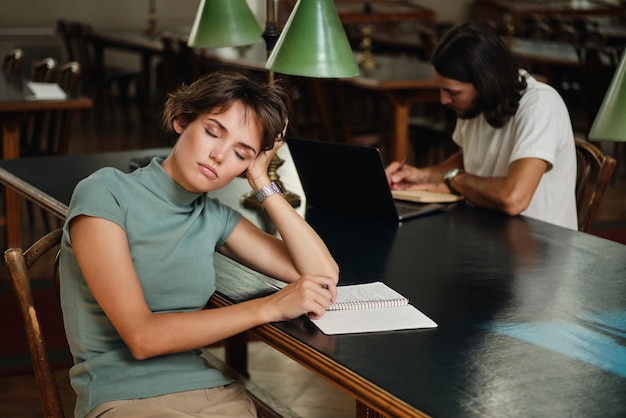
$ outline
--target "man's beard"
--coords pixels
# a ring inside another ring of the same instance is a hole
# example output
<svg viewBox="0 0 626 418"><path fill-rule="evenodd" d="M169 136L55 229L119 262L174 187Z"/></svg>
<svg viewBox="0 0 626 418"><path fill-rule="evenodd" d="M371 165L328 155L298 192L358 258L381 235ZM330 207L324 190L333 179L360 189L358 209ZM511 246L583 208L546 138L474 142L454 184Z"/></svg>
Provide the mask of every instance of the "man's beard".
<svg viewBox="0 0 626 418"><path fill-rule="evenodd" d="M481 107L476 98L467 109L463 110L458 109L453 107L448 107L455 112L458 118L463 119L472 119L476 117L482 113Z"/></svg>

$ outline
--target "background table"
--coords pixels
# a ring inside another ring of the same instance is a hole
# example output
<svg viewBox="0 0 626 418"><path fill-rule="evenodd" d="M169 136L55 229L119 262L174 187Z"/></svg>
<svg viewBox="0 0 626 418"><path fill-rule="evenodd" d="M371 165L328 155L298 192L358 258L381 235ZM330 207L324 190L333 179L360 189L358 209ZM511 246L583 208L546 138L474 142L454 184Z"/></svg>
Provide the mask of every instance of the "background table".
<svg viewBox="0 0 626 418"><path fill-rule="evenodd" d="M27 80L23 78L5 74L0 71L0 122L2 126L2 159L9 159L18 158L20 154L20 145L21 125L33 112L40 111L72 109L86 109L92 107L92 99L84 97L71 96L62 100L37 100L27 86ZM20 217L20 200L12 190L5 189L5 212L6 234L8 244L17 246L21 245Z"/></svg>
<svg viewBox="0 0 626 418"><path fill-rule="evenodd" d="M377 67L369 71L362 68L359 76L351 78L340 79L340 82L358 87L362 89L377 91L383 94L391 104L392 114L391 139L389 145L389 156L392 160L399 161L410 155L409 130L410 108L412 104L425 103L439 103L439 88L435 82L432 68L430 64L416 59L404 56L396 56L374 55Z"/></svg>
<svg viewBox="0 0 626 418"><path fill-rule="evenodd" d="M528 218L508 216L461 203L446 211L401 224L308 209L303 214L326 242L341 267L341 284L381 280L411 299L412 303L439 324L438 329L351 335L325 336L305 318L260 326L251 332L344 390L364 404L390 416L568 416L617 417L626 415L626 293L626 246ZM0 161L0 181L56 211L50 202L66 207L74 182L105 164L127 169L131 156L162 155L165 149L117 153L35 158ZM218 291L213 301L217 305L234 303L271 292L271 280L217 255ZM236 182L215 195L241 210L261 227L267 220L262 213L239 208L237 199L249 189L247 182ZM287 155L282 177L297 191L290 160Z"/></svg>
<svg viewBox="0 0 626 418"><path fill-rule="evenodd" d="M498 25L503 25L507 23L507 17L511 18L513 23L518 27L529 15L537 15L547 17L561 15L594 17L615 18L626 14L625 8L614 1L594 0L476 0L474 7L474 18L478 21L492 20Z"/></svg>

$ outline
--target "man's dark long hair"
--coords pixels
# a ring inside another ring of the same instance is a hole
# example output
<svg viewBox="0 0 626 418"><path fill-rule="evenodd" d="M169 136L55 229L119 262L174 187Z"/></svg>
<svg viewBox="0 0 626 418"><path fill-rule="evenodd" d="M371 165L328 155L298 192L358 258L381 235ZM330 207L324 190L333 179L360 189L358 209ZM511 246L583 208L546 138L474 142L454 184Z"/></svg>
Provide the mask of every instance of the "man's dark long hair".
<svg viewBox="0 0 626 418"><path fill-rule="evenodd" d="M519 105L519 101L527 85L524 77L520 77L519 70L528 68L526 61L520 56L512 52L497 33L486 25L474 23L465 23L451 30L443 36L433 54L432 63L435 69L441 76L462 82L473 84L478 93L478 100L477 105L490 125L496 128L502 127L507 120L515 114Z"/></svg>

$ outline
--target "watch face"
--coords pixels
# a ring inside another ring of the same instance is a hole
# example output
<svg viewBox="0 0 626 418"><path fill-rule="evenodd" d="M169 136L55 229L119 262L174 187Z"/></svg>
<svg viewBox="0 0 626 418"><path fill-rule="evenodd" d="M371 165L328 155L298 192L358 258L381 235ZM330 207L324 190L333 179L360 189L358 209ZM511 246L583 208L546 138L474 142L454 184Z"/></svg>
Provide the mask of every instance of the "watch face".
<svg viewBox="0 0 626 418"><path fill-rule="evenodd" d="M444 179L449 180L450 180L456 176L459 172L460 170L457 168L453 168L455 169L450 170L444 175Z"/></svg>

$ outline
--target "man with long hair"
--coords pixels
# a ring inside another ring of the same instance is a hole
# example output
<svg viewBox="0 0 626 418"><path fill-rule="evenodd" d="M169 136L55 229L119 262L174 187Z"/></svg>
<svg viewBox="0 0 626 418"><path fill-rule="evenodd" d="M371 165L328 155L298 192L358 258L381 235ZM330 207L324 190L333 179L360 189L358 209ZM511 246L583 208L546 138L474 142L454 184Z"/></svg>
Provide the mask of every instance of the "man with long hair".
<svg viewBox="0 0 626 418"><path fill-rule="evenodd" d="M467 23L454 28L444 36L434 52L432 60L435 80L439 86L441 103L456 112L457 121L452 137L460 150L439 164L419 169L413 166L393 162L385 169L392 189L417 189L460 194L475 205L514 215L521 214L572 229L577 229L577 216L575 198L576 167L575 144L571 121L565 104L556 90L531 76L523 59L511 51L496 32L487 26L475 23Z"/></svg>

